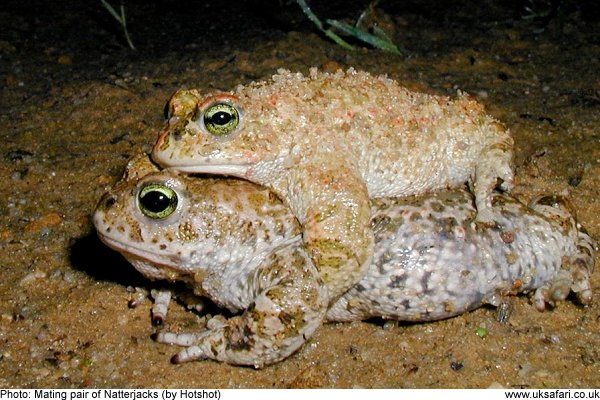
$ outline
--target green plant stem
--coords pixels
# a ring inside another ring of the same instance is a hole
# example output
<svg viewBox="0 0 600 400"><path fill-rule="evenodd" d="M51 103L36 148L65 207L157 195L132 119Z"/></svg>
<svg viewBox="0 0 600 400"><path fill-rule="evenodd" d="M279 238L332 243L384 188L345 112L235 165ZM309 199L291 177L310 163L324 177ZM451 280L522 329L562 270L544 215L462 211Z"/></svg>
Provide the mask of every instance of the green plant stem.
<svg viewBox="0 0 600 400"><path fill-rule="evenodd" d="M317 27L320 30L328 37L336 43L341 46L349 50L355 50L354 46L351 45L344 40L334 32L329 29L325 29L322 23L318 17L314 14L308 5L305 0L296 0L296 1L302 9L304 13Z"/></svg>
<svg viewBox="0 0 600 400"><path fill-rule="evenodd" d="M129 46L132 50L136 50L132 42L127 29L126 17L124 5L121 3L120 10L120 14L105 0L100 1L107 10L119 23L122 27L124 32L125 38Z"/></svg>

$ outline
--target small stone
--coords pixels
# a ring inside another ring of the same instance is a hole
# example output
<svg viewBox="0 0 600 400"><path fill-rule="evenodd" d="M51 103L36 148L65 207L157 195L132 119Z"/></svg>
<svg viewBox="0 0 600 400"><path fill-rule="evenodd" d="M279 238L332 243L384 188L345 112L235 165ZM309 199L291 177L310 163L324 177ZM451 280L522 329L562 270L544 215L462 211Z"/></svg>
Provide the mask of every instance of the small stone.
<svg viewBox="0 0 600 400"><path fill-rule="evenodd" d="M398 322L394 320L387 320L383 325L383 330L390 330L394 328L398 325Z"/></svg>
<svg viewBox="0 0 600 400"><path fill-rule="evenodd" d="M72 63L72 58L68 55L60 55L57 60L58 64L65 65L71 65Z"/></svg>
<svg viewBox="0 0 600 400"><path fill-rule="evenodd" d="M14 181L18 181L22 180L25 174L24 175L23 171L16 171L11 174L11 180Z"/></svg>
<svg viewBox="0 0 600 400"><path fill-rule="evenodd" d="M32 233L36 233L41 231L45 228L47 228L59 225L62 221L62 217L57 213L50 213L37 220L32 221L25 226L25 231Z"/></svg>
<svg viewBox="0 0 600 400"><path fill-rule="evenodd" d="M521 378L529 376L535 369L533 365L528 363L524 363L526 364L521 365L519 370L517 374Z"/></svg>
<svg viewBox="0 0 600 400"><path fill-rule="evenodd" d="M549 338L550 342L555 343L560 343L561 340L559 335L555 334L551 334Z"/></svg>
<svg viewBox="0 0 600 400"><path fill-rule="evenodd" d="M12 87L19 86L20 81L19 80L16 76L10 74L5 76L4 81L6 87Z"/></svg>
<svg viewBox="0 0 600 400"><path fill-rule="evenodd" d="M13 320L13 316L10 314L1 314L0 317L0 321L5 322L12 322Z"/></svg>
<svg viewBox="0 0 600 400"><path fill-rule="evenodd" d="M464 368L464 364L460 362L452 361L454 362L451 362L450 366L453 371L459 371Z"/></svg>
<svg viewBox="0 0 600 400"><path fill-rule="evenodd" d="M342 65L335 61L331 60L324 62L321 67L322 71L329 72L333 73L341 69L343 70L344 68Z"/></svg>
<svg viewBox="0 0 600 400"><path fill-rule="evenodd" d="M20 285L24 285L29 283L35 280L44 279L46 278L47 274L43 271L35 271L26 275L21 279L20 284Z"/></svg>
<svg viewBox="0 0 600 400"><path fill-rule="evenodd" d="M102 186L106 186L112 184L113 180L114 179L109 176L105 175L102 175L98 177L98 184Z"/></svg>
<svg viewBox="0 0 600 400"><path fill-rule="evenodd" d="M0 240L5 241L6 241L10 240L13 236L13 232L9 229L5 229L1 231L0 232Z"/></svg>
<svg viewBox="0 0 600 400"><path fill-rule="evenodd" d="M487 91L483 90L477 92L477 97L481 99L487 99L489 97L489 93Z"/></svg>

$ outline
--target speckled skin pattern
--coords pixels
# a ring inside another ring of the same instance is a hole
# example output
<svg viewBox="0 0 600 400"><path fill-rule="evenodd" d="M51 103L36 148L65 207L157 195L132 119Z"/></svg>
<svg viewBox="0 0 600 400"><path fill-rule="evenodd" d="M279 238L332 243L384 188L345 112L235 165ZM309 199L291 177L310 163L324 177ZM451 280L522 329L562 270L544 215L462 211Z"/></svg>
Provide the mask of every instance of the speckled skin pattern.
<svg viewBox="0 0 600 400"><path fill-rule="evenodd" d="M202 94L195 90L181 90L174 94L168 105L169 121L154 147L152 157L161 166L189 172L237 176L270 188L288 205L303 227L303 238L306 248L328 286L332 297L338 297L361 279L371 263L374 237L369 225L370 215L369 198L415 195L448 187L459 187L469 180L475 193L479 222L492 222L490 209L492 191L500 181L505 189L510 189L513 181L511 162L513 141L505 128L496 120L485 114L482 106L462 92L454 99L409 91L391 79L353 70L326 73L311 69L309 76L282 70L269 81L237 87L233 92ZM230 124L233 116L220 113L221 121L212 115L221 106L235 109L237 123ZM229 127L214 133L212 126Z"/></svg>
<svg viewBox="0 0 600 400"><path fill-rule="evenodd" d="M362 279L339 298L331 298L327 286L302 247L300 227L287 207L267 190L245 181L191 177L170 171L160 171L143 156L131 160L123 180L102 198L93 217L100 238L108 245L120 252L143 274L149 278L186 282L198 294L239 315L227 319L221 316L211 319L203 332L173 334L163 330L155 337L160 342L187 346L173 358L175 362L206 359L259 367L285 358L301 346L323 321L347 321L378 317L415 321L429 321L450 317L486 304L498 305L504 297L521 293L533 293L533 300L539 311L574 292L581 303L590 304L593 294L588 280L594 265L594 242L572 216L567 201L558 197L540 197L529 208L511 197L493 192L491 210L498 225L484 227L474 222L473 196L466 190L444 191L428 196L376 200L372 202L370 224L375 234L374 258ZM169 187L178 197L171 214L151 219L140 210L144 207L141 195L147 187Z"/></svg>

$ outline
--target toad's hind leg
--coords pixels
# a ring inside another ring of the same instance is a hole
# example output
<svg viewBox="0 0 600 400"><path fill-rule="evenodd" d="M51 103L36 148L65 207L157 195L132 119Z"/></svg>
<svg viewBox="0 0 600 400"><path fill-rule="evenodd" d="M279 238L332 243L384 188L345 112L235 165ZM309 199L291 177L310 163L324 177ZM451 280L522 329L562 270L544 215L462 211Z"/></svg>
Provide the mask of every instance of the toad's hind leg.
<svg viewBox="0 0 600 400"><path fill-rule="evenodd" d="M329 290L331 301L334 301L363 277L372 259L374 238L370 225L370 209L367 187L361 176L350 168L345 168L343 163L327 163L306 165L298 170L292 186L302 188L290 202L300 206L295 212L303 226L303 239L307 249Z"/></svg>
<svg viewBox="0 0 600 400"><path fill-rule="evenodd" d="M540 293L537 297L538 308L543 309L544 301L552 303L552 300L562 300L568 295L570 291L574 292L579 302L585 305L591 305L593 298L593 291L591 285L590 278L595 266L595 255L598 245L596 241L592 239L583 226L577 222L575 208L566 198L559 196L542 196L532 200L529 206L555 223L556 229L561 229L566 243L574 239L574 246L564 246L572 250L563 256L561 270L558 276L562 278L562 287L557 285L557 278L553 281L550 289Z"/></svg>
<svg viewBox="0 0 600 400"><path fill-rule="evenodd" d="M584 227L577 222L574 223L577 230L576 250L570 259L570 266L571 276L573 281L571 289L576 295L579 302L585 305L591 305L593 298L593 292L590 281L591 275L594 271L595 261L595 253L598 248L598 243L591 238Z"/></svg>

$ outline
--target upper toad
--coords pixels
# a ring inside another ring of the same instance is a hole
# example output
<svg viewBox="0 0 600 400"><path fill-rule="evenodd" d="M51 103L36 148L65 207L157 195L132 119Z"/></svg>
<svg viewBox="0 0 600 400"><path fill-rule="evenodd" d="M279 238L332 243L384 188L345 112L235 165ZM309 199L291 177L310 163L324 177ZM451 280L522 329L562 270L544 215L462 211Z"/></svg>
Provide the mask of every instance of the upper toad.
<svg viewBox="0 0 600 400"><path fill-rule="evenodd" d="M483 107L462 92L456 99L414 92L402 87L393 80L350 69L346 72L326 73L311 69L309 76L282 70L269 81L240 86L231 92L204 95L195 90L181 90L174 94L168 105L169 119L153 150L153 159L162 166L188 172L229 175L243 178L270 188L285 201L302 225L305 246L334 298L342 294L362 277L373 255L373 233L369 226L369 199L391 196L408 196L448 187L457 187L467 181L472 184L479 221L490 222L493 218L490 210L492 190L501 182L503 189L510 189L513 181L511 162L513 141L506 129L495 119L484 113Z"/></svg>

